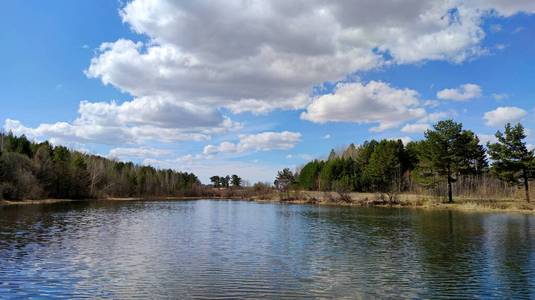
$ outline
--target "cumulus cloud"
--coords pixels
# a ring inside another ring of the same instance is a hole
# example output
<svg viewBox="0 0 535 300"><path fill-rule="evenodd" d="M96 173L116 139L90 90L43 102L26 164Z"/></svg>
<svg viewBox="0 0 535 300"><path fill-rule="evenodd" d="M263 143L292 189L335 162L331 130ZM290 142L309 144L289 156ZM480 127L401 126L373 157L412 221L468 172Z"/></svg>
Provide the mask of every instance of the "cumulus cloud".
<svg viewBox="0 0 535 300"><path fill-rule="evenodd" d="M492 111L486 112L484 115L484 119L487 126L495 127L502 126L507 123L513 123L518 121L523 118L527 115L527 111L523 109L516 107L511 106L509 107L499 107Z"/></svg>
<svg viewBox="0 0 535 300"><path fill-rule="evenodd" d="M401 131L407 133L423 133L432 127L430 126L432 125L425 123L415 123L413 124L406 124L406 125L402 127Z"/></svg>
<svg viewBox="0 0 535 300"><path fill-rule="evenodd" d="M498 141L495 135L483 134L478 134L478 139L479 137L480 142L482 145L486 145L488 143L495 143Z"/></svg>
<svg viewBox="0 0 535 300"><path fill-rule="evenodd" d="M482 19L490 12L507 17L519 11L532 12L532 5L526 1L461 1L439 0L380 1L370 0L349 1L301 0L288 2L283 0L257 1L230 0L215 3L207 0L189 2L166 0L133 0L121 10L121 17L135 32L149 37L149 41L145 43L122 39L102 44L85 73L90 77L97 78L137 97L169 97L178 102L187 102L214 107L226 107L236 113L246 112L265 113L277 109L298 109L307 106L311 87L326 81L338 80L353 72L364 71L391 64L405 64L433 60L460 62L485 52L480 45L485 35L481 27Z"/></svg>
<svg viewBox="0 0 535 300"><path fill-rule="evenodd" d="M282 131L284 132L265 132L249 135L240 135L238 144L226 141L221 143L218 145L208 145L204 147L203 154L206 155L212 155L218 153L238 153L275 150L285 150L293 148L301 139L301 134L296 132Z"/></svg>
<svg viewBox="0 0 535 300"><path fill-rule="evenodd" d="M520 12L534 13L534 1L518 0L431 1L421 0L392 1L382 0L329 1L321 0L211 1L131 0L121 9L120 16L124 22L145 39L141 42L123 38L115 41L106 41L100 45L85 72L88 77L97 79L132 96L132 100L120 104L112 102L80 102L78 118L71 122L60 122L28 127L15 120L5 120L5 129L35 137L44 137L60 142L119 144L138 144L153 140L167 142L208 140L212 135L241 127L224 115L227 109L234 114L248 112L264 114L277 109L306 109L301 118L317 122L340 121L377 124L376 131L399 126L407 122L424 123L425 111L416 92L408 89L395 89L385 83L377 82L338 85L334 94L311 98L312 87L327 81L335 82L357 73L397 64L409 64L437 60L459 63L487 52L480 45L485 36L481 23L491 13L505 18ZM451 90L450 99L464 100L476 97L477 91L472 84ZM340 109L334 102L340 98ZM232 148L232 143L220 146Z"/></svg>
<svg viewBox="0 0 535 300"><path fill-rule="evenodd" d="M372 81L367 84L359 83L346 83L338 84L335 90L332 94L323 95L318 97L307 107L306 111L301 114L301 118L307 120L318 123L335 122L371 123L379 125L371 129L373 131L381 131L398 126L402 123L411 120L424 117L426 113L420 102L418 93L410 89L400 89L394 88L386 83L377 81Z"/></svg>
<svg viewBox="0 0 535 300"><path fill-rule="evenodd" d="M400 137L390 138L390 140L392 140L396 141L401 140L404 145L406 145L412 141L412 138L407 136L402 136L404 137Z"/></svg>
<svg viewBox="0 0 535 300"><path fill-rule="evenodd" d="M150 165L161 168L165 168L174 169L180 171L192 172L198 176L203 183L210 183L209 178L214 175L219 175L236 174L243 178L245 178L251 182L267 182L271 183L279 170L289 166L286 164L281 164L265 163L260 161L252 162L240 161L236 160L216 159L200 155L188 155L169 159L161 159L149 158L144 160L142 164Z"/></svg>
<svg viewBox="0 0 535 300"><path fill-rule="evenodd" d="M441 120L451 118L457 114L454 110L450 110L452 111L441 111L433 112L429 113L422 118L418 120L418 123L426 123L430 122L435 123Z"/></svg>
<svg viewBox="0 0 535 300"><path fill-rule="evenodd" d="M535 2L528 0L475 0L468 4L481 8L480 9L484 10L489 10L501 16L507 17L511 16L520 12L531 13L535 13Z"/></svg>
<svg viewBox="0 0 535 300"><path fill-rule="evenodd" d="M4 124L4 128L17 134L23 134L35 138L47 138L60 143L71 142L111 144L136 144L151 140L166 142L187 141L199 141L208 140L212 134L219 133L240 128L241 124L232 121L228 118L221 116L215 109L203 106L175 102L162 98L152 98L142 97L119 104L112 102L95 102L81 101L78 111L79 117L72 122L45 123L33 128L24 126L20 121L7 119Z"/></svg>
<svg viewBox="0 0 535 300"><path fill-rule="evenodd" d="M111 158L117 158L121 159L126 158L156 158L171 155L172 151L165 149L152 148L148 147L131 148L117 147L119 148L114 148L110 150L107 156Z"/></svg>
<svg viewBox="0 0 535 300"><path fill-rule="evenodd" d="M446 89L442 90L437 93L437 98L444 100L465 101L480 97L482 93L481 87L476 84L469 83L461 85L457 88Z"/></svg>

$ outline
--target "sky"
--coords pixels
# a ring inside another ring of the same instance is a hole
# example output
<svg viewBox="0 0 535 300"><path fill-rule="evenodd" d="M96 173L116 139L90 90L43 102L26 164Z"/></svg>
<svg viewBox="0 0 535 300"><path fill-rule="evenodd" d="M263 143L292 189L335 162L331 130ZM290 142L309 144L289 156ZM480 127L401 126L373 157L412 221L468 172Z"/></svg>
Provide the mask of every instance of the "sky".
<svg viewBox="0 0 535 300"><path fill-rule="evenodd" d="M477 134L482 142L493 141L495 132L509 122L520 122L527 128L529 144L535 143L535 72L535 1L529 0L339 0L236 0L220 1L142 0L122 1L104 0L50 0L2 1L0 12L0 121L4 130L38 141L48 140L55 144L115 159L194 173L205 183L213 175L237 174L250 182L263 181L272 182L277 171L285 167L296 168L312 159L326 157L331 150L373 139L401 139L405 142L421 139L425 131L440 120L452 118Z"/></svg>

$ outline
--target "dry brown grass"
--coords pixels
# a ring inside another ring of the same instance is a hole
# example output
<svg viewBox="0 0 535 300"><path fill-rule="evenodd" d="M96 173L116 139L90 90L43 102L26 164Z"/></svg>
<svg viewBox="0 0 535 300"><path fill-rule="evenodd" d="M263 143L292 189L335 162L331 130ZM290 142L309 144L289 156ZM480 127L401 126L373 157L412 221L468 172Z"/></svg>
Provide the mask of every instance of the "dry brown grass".
<svg viewBox="0 0 535 300"><path fill-rule="evenodd" d="M284 202L317 204L322 205L366 206L410 207L414 208L433 209L452 209L468 211L485 211L490 212L495 211L512 212L535 213L535 204L526 202L520 198L490 198L484 199L481 197L472 198L463 196L454 198L454 203L447 203L445 198L430 195L420 194L410 194L406 193L396 195L394 201L390 202L384 199L380 194L370 193L349 193L350 200L340 199L336 192L303 191L297 193L299 197L289 201ZM277 197L270 200L278 201Z"/></svg>

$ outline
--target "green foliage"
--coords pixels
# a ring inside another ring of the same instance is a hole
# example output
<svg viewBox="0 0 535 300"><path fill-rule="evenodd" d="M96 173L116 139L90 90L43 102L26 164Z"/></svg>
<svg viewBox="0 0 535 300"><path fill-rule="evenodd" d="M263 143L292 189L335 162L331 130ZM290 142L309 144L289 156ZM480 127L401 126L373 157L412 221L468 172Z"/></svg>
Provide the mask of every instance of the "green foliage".
<svg viewBox="0 0 535 300"><path fill-rule="evenodd" d="M211 181L213 186L217 188L219 188L221 185L221 178L218 176L212 176L211 178L210 176L210 181Z"/></svg>
<svg viewBox="0 0 535 300"><path fill-rule="evenodd" d="M488 163L486 159L485 150L474 133L468 130L463 130L461 124L448 120L437 123L434 128L426 133L424 141L411 142L404 146L401 140L373 140L364 142L360 147L352 144L338 154L332 149L327 160L323 161L314 160L308 163L303 167L298 175L299 185L306 190L341 191L349 190L359 192L378 192L388 194L391 199L394 193L405 191L410 188L415 181L426 187L436 187L438 183L444 180L449 183L449 194L451 198L451 184L461 175L479 175L488 171Z"/></svg>
<svg viewBox="0 0 535 300"><path fill-rule="evenodd" d="M230 177L231 176L227 175L223 177L220 177L220 183L222 187L228 188L230 185Z"/></svg>
<svg viewBox="0 0 535 300"><path fill-rule="evenodd" d="M377 140L374 140L370 141L365 141L362 146L359 147L358 152L356 159L357 162L361 167L362 168L367 165L372 154L375 149L376 145L380 142L375 141Z"/></svg>
<svg viewBox="0 0 535 300"><path fill-rule="evenodd" d="M333 190L341 192L362 191L378 191L379 186L382 190L385 186L384 182L390 182L396 173L399 182L395 185L398 189L401 185L401 177L411 166L409 156L406 152L401 141L382 140L380 142L373 140L356 147L353 143L345 150L341 156L337 156L332 150L328 160L324 161L315 160L308 163L303 167L298 175L299 186L307 190L318 190L329 191ZM383 162L387 162L386 166Z"/></svg>
<svg viewBox="0 0 535 300"><path fill-rule="evenodd" d="M435 126L433 130L428 130L425 134L425 139L418 148L418 157L420 164L420 169L424 176L437 176L445 178L448 184L448 196L449 202L453 202L452 189L452 183L455 182L457 177L462 174L480 174L487 166L484 149L479 143L479 139L471 131L463 130L462 125L451 120L439 121Z"/></svg>
<svg viewBox="0 0 535 300"><path fill-rule="evenodd" d="M355 160L350 158L348 159L339 158L327 162L322 170L320 174L320 183L322 184L321 189L324 190L330 190L334 188L333 184L342 180L350 186L351 190L355 190L356 187L359 180L359 176L360 172L359 167Z"/></svg>
<svg viewBox="0 0 535 300"><path fill-rule="evenodd" d="M31 197L36 197L40 192L40 188L37 179L34 174L35 169L31 160L23 154L10 152L3 152L0 158L0 199L19 199L26 196Z"/></svg>
<svg viewBox="0 0 535 300"><path fill-rule="evenodd" d="M355 182L353 178L346 174L339 178L334 180L332 183L332 189L339 194L342 200L347 202L351 199L349 195L350 192L354 190L354 186Z"/></svg>
<svg viewBox="0 0 535 300"><path fill-rule="evenodd" d="M235 174L231 176L231 183L233 187L237 188L241 187L242 180L243 179L238 176L238 175Z"/></svg>
<svg viewBox="0 0 535 300"><path fill-rule="evenodd" d="M10 133L6 135L0 133L0 195L0 199L33 199L50 197L57 198L86 198L112 196L117 197L146 196L176 196L194 193L200 184L195 174L177 172L170 170L159 170L146 166L138 166L131 163L117 162L97 156L85 154L70 150L62 146L52 147L48 142L40 143L32 143L25 136L17 137Z"/></svg>
<svg viewBox="0 0 535 300"><path fill-rule="evenodd" d="M209 178L212 183L213 187L218 188L224 187L225 188L229 188L231 184L234 188L241 187L242 179L242 178L235 174L231 176L228 175L224 176L219 176L215 175Z"/></svg>
<svg viewBox="0 0 535 300"><path fill-rule="evenodd" d="M295 177L293 173L291 172L289 168L286 168L281 171L278 171L277 177L276 178L274 182L275 187L280 190L282 191L286 191L296 183Z"/></svg>
<svg viewBox="0 0 535 300"><path fill-rule="evenodd" d="M298 176L298 181L301 188L308 190L317 190L319 185L318 176L323 166L323 162L315 160L306 164L301 170Z"/></svg>
<svg viewBox="0 0 535 300"><path fill-rule="evenodd" d="M364 177L369 181L369 185L373 191L377 191L387 193L396 190L401 190L401 177L405 167L402 163L404 156L404 148L401 142L402 141L382 140L375 146L373 151L370 156L369 161L364 170Z"/></svg>
<svg viewBox="0 0 535 300"><path fill-rule="evenodd" d="M526 199L529 203L529 187L528 182L535 177L535 158L533 150L528 150L525 141L526 136L522 125L518 124L514 127L508 123L505 127L505 134L499 131L496 133L497 143L488 143L489 155L493 161L492 172L498 176L498 178L513 184L523 184L526 192Z"/></svg>

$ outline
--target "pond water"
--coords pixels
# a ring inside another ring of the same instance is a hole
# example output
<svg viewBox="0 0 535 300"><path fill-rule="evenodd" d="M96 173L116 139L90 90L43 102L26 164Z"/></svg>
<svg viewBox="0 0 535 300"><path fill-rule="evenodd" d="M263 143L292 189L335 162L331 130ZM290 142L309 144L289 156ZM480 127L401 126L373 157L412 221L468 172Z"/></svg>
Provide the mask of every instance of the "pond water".
<svg viewBox="0 0 535 300"><path fill-rule="evenodd" d="M333 207L233 201L200 200L186 201L111 202L103 201L0 207L0 298L54 297L149 298L396 298L535 298L535 217L521 214L499 214L401 209Z"/></svg>

